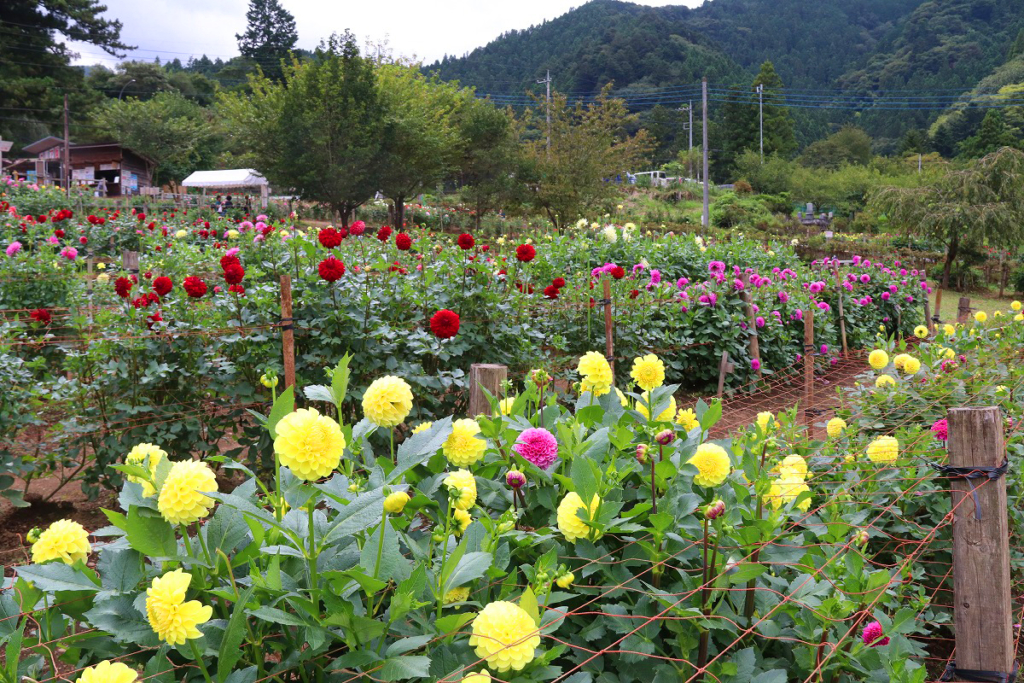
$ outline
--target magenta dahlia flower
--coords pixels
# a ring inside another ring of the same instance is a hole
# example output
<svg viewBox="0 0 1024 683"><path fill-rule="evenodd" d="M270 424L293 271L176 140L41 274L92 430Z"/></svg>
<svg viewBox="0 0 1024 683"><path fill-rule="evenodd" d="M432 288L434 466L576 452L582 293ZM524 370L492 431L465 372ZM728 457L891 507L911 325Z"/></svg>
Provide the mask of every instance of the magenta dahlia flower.
<svg viewBox="0 0 1024 683"><path fill-rule="evenodd" d="M930 429L934 433L936 438L941 441L946 441L948 438L948 423L947 419L940 419L933 424Z"/></svg>
<svg viewBox="0 0 1024 683"><path fill-rule="evenodd" d="M528 428L520 434L513 449L526 460L538 467L545 470L551 466L557 458L558 448L556 439L549 431L543 428Z"/></svg>
<svg viewBox="0 0 1024 683"><path fill-rule="evenodd" d="M872 647L883 646L889 644L890 638L884 635L882 625L877 621L873 621L865 626L862 636L863 643Z"/></svg>

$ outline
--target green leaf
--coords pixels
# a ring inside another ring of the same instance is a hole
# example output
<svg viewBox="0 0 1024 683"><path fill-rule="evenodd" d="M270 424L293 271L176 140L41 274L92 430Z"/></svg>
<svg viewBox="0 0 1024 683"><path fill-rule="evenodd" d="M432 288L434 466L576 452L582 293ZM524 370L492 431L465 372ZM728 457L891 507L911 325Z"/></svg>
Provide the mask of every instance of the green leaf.
<svg viewBox="0 0 1024 683"><path fill-rule="evenodd" d="M539 627L541 623L538 600L531 587L527 586L520 599L519 604L520 608L524 610L534 621Z"/></svg>
<svg viewBox="0 0 1024 683"><path fill-rule="evenodd" d="M278 396L272 407L267 423L267 428L270 435L271 439L276 439L276 426L283 417L294 410L294 387L290 386L283 391Z"/></svg>
<svg viewBox="0 0 1024 683"><path fill-rule="evenodd" d="M106 549L100 556L97 565L97 570L101 578L101 584L104 590L122 593L134 591L144 576L142 568L142 556L137 551L129 549Z"/></svg>
<svg viewBox="0 0 1024 683"><path fill-rule="evenodd" d="M52 563L41 565L31 565L17 569L19 578L32 582L38 589L45 592L68 591L80 591L84 590L96 592L100 589L98 580L95 581L81 569L61 563Z"/></svg>
<svg viewBox="0 0 1024 683"><path fill-rule="evenodd" d="M19 621L21 611L17 603L12 596L12 591L7 591L0 594L0 641L14 633Z"/></svg>
<svg viewBox="0 0 1024 683"><path fill-rule="evenodd" d="M386 659L379 672L379 679L388 682L413 678L421 678L429 676L430 658L426 656L406 656Z"/></svg>
<svg viewBox="0 0 1024 683"><path fill-rule="evenodd" d="M145 555L155 557L174 557L177 553L177 543L173 527L161 517L143 514L139 508L133 507L128 511L126 532L129 544L136 550Z"/></svg>
<svg viewBox="0 0 1024 683"><path fill-rule="evenodd" d="M398 539L398 535L389 519L385 517L382 522L364 544L360 556L360 565L365 573L381 581L386 582L393 579L397 582L402 580L410 574L408 562L401 554Z"/></svg>
<svg viewBox="0 0 1024 683"><path fill-rule="evenodd" d="M350 353L346 353L339 361L332 374L331 380L331 388L335 405L339 408L340 414L340 407L343 403L346 396L351 372L350 371L349 365L353 357Z"/></svg>
<svg viewBox="0 0 1024 683"><path fill-rule="evenodd" d="M448 615L436 620L435 625L438 632L444 634L453 634L459 632L464 626L475 618L476 613L458 613Z"/></svg>
<svg viewBox="0 0 1024 683"><path fill-rule="evenodd" d="M465 585L474 580L483 576L492 565L493 558L491 554L486 552L470 552L462 556L458 563L445 580L444 587L444 593L456 587Z"/></svg>
<svg viewBox="0 0 1024 683"><path fill-rule="evenodd" d="M253 610L247 610L247 614L273 624L296 626L307 626L313 622L308 622L295 615L273 607L266 606L262 606Z"/></svg>
<svg viewBox="0 0 1024 683"><path fill-rule="evenodd" d="M109 633L118 642L128 642L143 646L154 646L160 641L147 620L138 610L135 605L136 597L126 594L99 601L85 615L86 620L93 626Z"/></svg>
<svg viewBox="0 0 1024 683"><path fill-rule="evenodd" d="M217 673L217 680L223 680L229 674L243 654L241 645L246 633L246 617L245 606L254 592L254 587L249 587L241 594L234 607L223 636L218 656Z"/></svg>
<svg viewBox="0 0 1024 683"><path fill-rule="evenodd" d="M728 575L728 579L731 584L745 583L763 574L768 569L764 564L745 563L737 566L733 572Z"/></svg>
<svg viewBox="0 0 1024 683"><path fill-rule="evenodd" d="M400 639L392 643L387 649L385 653L387 657L393 657L422 648L428 644L433 640L434 635L424 635L409 637Z"/></svg>
<svg viewBox="0 0 1024 683"><path fill-rule="evenodd" d="M576 492L583 501L585 505L589 505L594 496L597 494L599 485L598 475L595 462L584 456L580 456L573 459L570 472L570 476Z"/></svg>

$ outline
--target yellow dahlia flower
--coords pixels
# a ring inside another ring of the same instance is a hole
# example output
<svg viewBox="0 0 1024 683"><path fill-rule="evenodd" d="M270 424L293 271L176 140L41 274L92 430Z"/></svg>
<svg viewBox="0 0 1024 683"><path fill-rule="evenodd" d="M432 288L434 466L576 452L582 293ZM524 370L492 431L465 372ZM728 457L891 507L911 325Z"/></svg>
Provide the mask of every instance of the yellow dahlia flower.
<svg viewBox="0 0 1024 683"><path fill-rule="evenodd" d="M443 452L446 458L454 465L458 467L468 467L481 459L486 449L486 440L478 437L481 430L479 425L474 419L461 419L454 422L452 426L453 430L443 444Z"/></svg>
<svg viewBox="0 0 1024 683"><path fill-rule="evenodd" d="M466 511L460 509L456 509L453 514L453 517L457 525L455 529L456 536L461 536L473 521L472 516Z"/></svg>
<svg viewBox="0 0 1024 683"><path fill-rule="evenodd" d="M827 422L826 427L827 435L831 438L836 438L840 437L847 426L847 423L842 418L834 417Z"/></svg>
<svg viewBox="0 0 1024 683"><path fill-rule="evenodd" d="M511 670L520 671L534 659L536 649L540 643L539 631L533 619L524 609L513 603L505 601L498 601L487 604L478 614L472 623L472 634L468 642L479 658L485 660L489 667L499 672L505 672Z"/></svg>
<svg viewBox="0 0 1024 683"><path fill-rule="evenodd" d="M454 500L454 504L457 509L469 511L475 504L477 496L477 490L475 478L471 472L465 469L460 469L446 476L443 483L451 489L457 489L459 493L457 498Z"/></svg>
<svg viewBox="0 0 1024 683"><path fill-rule="evenodd" d="M685 431L689 432L699 427L700 424L693 409L688 408L686 409L680 409L676 415L675 420L676 423L683 427Z"/></svg>
<svg viewBox="0 0 1024 683"><path fill-rule="evenodd" d="M663 362L654 354L650 354L646 356L635 358L630 376L643 391L649 392L663 385L665 378L665 367Z"/></svg>
<svg viewBox="0 0 1024 683"><path fill-rule="evenodd" d="M453 588L446 592L443 597L443 604L449 604L467 601L470 595L470 591L469 587L463 586Z"/></svg>
<svg viewBox="0 0 1024 683"><path fill-rule="evenodd" d="M916 338L924 339L929 336L929 332L928 328L924 325L918 325L914 330L914 334Z"/></svg>
<svg viewBox="0 0 1024 683"><path fill-rule="evenodd" d="M88 533L80 523L64 519L53 523L44 531L40 534L38 539L32 546L32 561L37 564L59 559L69 566L79 560L85 561L91 551L91 546L88 539Z"/></svg>
<svg viewBox="0 0 1024 683"><path fill-rule="evenodd" d="M580 509L585 510L590 521L595 519L601 500L595 493L593 497L589 508L584 504L580 496L575 492L569 492L562 500L557 509L557 525L559 530L569 542L575 543L579 539L596 540L598 532L586 524L577 514Z"/></svg>
<svg viewBox="0 0 1024 683"><path fill-rule="evenodd" d="M611 384L596 384L587 377L584 377L581 381L580 390L582 393L589 392L593 393L595 397L599 397L609 393L611 389ZM621 391L618 395L622 396Z"/></svg>
<svg viewBox="0 0 1024 683"><path fill-rule="evenodd" d="M196 628L210 619L212 615L212 607L203 605L197 600L185 602L186 592L193 576L178 569L155 579L147 590L146 607L149 623L160 639L172 645L184 644L187 640L200 637L202 633Z"/></svg>
<svg viewBox="0 0 1024 683"><path fill-rule="evenodd" d="M893 364L896 369L903 369L905 361L911 357L911 355L904 353L895 355L893 359Z"/></svg>
<svg viewBox="0 0 1024 683"><path fill-rule="evenodd" d="M1020 301L1016 300L1011 303L1011 309L1016 312L1018 312L1022 311L1022 304Z"/></svg>
<svg viewBox="0 0 1024 683"><path fill-rule="evenodd" d="M956 332L956 328L950 324L945 324L943 328L944 334L945 336L950 337L955 336Z"/></svg>
<svg viewBox="0 0 1024 683"><path fill-rule="evenodd" d="M776 422L775 417L770 411L759 412L756 419L756 424L760 427L761 431L765 434L772 430Z"/></svg>
<svg viewBox="0 0 1024 683"><path fill-rule="evenodd" d="M975 313L974 319L979 323L985 323L988 319L988 314L984 311L979 311Z"/></svg>
<svg viewBox="0 0 1024 683"><path fill-rule="evenodd" d="M715 487L721 485L727 478L731 472L731 461L729 455L722 447L715 444L706 443L700 445L687 463L695 466L699 471L694 478L694 483L700 486L709 487Z"/></svg>
<svg viewBox="0 0 1024 683"><path fill-rule="evenodd" d="M227 231L227 237L230 239L234 239L238 238L239 234L240 233L236 230L232 229Z"/></svg>
<svg viewBox="0 0 1024 683"><path fill-rule="evenodd" d="M500 415L504 416L508 416L517 397L507 397L507 398L500 400L498 406Z"/></svg>
<svg viewBox="0 0 1024 683"><path fill-rule="evenodd" d="M120 662L103 661L93 667L88 667L82 670L78 683L134 683L138 678L137 672Z"/></svg>
<svg viewBox="0 0 1024 683"><path fill-rule="evenodd" d="M410 386L403 379L393 376L385 376L375 380L367 389L362 400L362 406L365 416L375 425L386 428L392 428L402 423L411 411L413 396Z"/></svg>
<svg viewBox="0 0 1024 683"><path fill-rule="evenodd" d="M905 362L902 370L908 375L915 375L921 368L921 361L915 357L909 356Z"/></svg>
<svg viewBox="0 0 1024 683"><path fill-rule="evenodd" d="M802 478L782 475L778 480L773 482L766 499L770 507L778 509L794 500L802 493L810 490ZM797 505L798 509L805 512L809 509L811 499L807 498Z"/></svg>
<svg viewBox="0 0 1024 683"><path fill-rule="evenodd" d="M591 387L598 388L606 387L610 388L613 382L613 377L610 365L603 355L594 351L587 353L580 359L577 370L584 379L589 380ZM602 394L607 392L601 391Z"/></svg>
<svg viewBox="0 0 1024 683"><path fill-rule="evenodd" d="M203 493L216 492L218 488L214 474L206 463L193 460L186 460L173 464L160 491L158 499L158 509L165 520L172 524L189 524L207 516L215 501Z"/></svg>
<svg viewBox="0 0 1024 683"><path fill-rule="evenodd" d="M669 396L669 405L655 417L655 421L666 422L671 422L676 414L677 406L674 397ZM643 392L642 396L643 400L636 403L636 409L645 419L649 417L649 414L646 403L652 400L649 392Z"/></svg>
<svg viewBox="0 0 1024 683"><path fill-rule="evenodd" d="M148 443L139 443L130 450L125 459L126 464L137 465L148 469L151 476L155 478L157 467L161 460L167 457L167 453L156 445ZM156 489L152 484L141 477L133 475L128 475L126 480L142 485L144 497L149 497L156 494Z"/></svg>
<svg viewBox="0 0 1024 683"><path fill-rule="evenodd" d="M183 229L179 230L175 232L175 237L179 239L183 238L187 236L187 231Z"/></svg>
<svg viewBox="0 0 1024 683"><path fill-rule="evenodd" d="M412 429L411 433L416 434L427 430L431 428L434 422L431 421L421 423Z"/></svg>
<svg viewBox="0 0 1024 683"><path fill-rule="evenodd" d="M876 379L875 386L878 388L884 388L890 386L896 385L895 379L891 376L887 374L882 374Z"/></svg>
<svg viewBox="0 0 1024 683"><path fill-rule="evenodd" d="M317 480L327 476L338 467L347 443L339 425L329 416L319 414L316 409L298 409L288 414L277 423L274 447L282 465L288 467L297 478L307 481Z"/></svg>
<svg viewBox="0 0 1024 683"><path fill-rule="evenodd" d="M1014 321L1024 321L1024 313L1019 313L1014 316Z"/></svg>
<svg viewBox="0 0 1024 683"><path fill-rule="evenodd" d="M808 478L808 467L806 461L802 456L795 454L790 454L784 458L782 462L774 468L774 471L781 475L782 478L790 478L799 479L802 481Z"/></svg>
<svg viewBox="0 0 1024 683"><path fill-rule="evenodd" d="M898 458L900 446L899 442L895 437L889 436L883 436L875 439L867 448L867 456L872 462L885 464L894 462Z"/></svg>
<svg viewBox="0 0 1024 683"><path fill-rule="evenodd" d="M470 673L461 680L461 683L492 683L493 680L489 674L485 671L482 672Z"/></svg>
<svg viewBox="0 0 1024 683"><path fill-rule="evenodd" d="M383 505L385 513L392 514L400 514L411 499L407 492L395 492L386 497Z"/></svg>
<svg viewBox="0 0 1024 683"><path fill-rule="evenodd" d="M875 349L869 354L868 361L870 366L876 370L880 370L886 367L889 362L889 356L883 349Z"/></svg>

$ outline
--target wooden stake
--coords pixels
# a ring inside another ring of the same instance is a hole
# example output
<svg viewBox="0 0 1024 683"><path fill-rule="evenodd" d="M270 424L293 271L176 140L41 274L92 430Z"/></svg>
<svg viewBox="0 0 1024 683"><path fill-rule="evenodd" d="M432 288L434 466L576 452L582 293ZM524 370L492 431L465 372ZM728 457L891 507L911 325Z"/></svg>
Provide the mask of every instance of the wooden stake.
<svg viewBox="0 0 1024 683"><path fill-rule="evenodd" d="M838 287L838 296L837 301L839 317L842 351L844 358L848 357L848 347L845 320L843 298L843 290L838 268L838 262L833 262L834 273Z"/></svg>
<svg viewBox="0 0 1024 683"><path fill-rule="evenodd" d="M804 395L803 402L805 423L810 431L813 424L812 408L814 393L814 357L815 353L814 330L814 310L812 305L804 311Z"/></svg>
<svg viewBox="0 0 1024 683"><path fill-rule="evenodd" d="M957 323L964 323L969 320L971 307L969 298L965 297L960 297L958 305L958 310Z"/></svg>
<svg viewBox="0 0 1024 683"><path fill-rule="evenodd" d="M1006 480L1004 476L994 480L953 478L948 481L952 490L955 648L956 665L959 669L980 670L1011 673L1014 663L1013 604L1010 582ZM953 408L948 411L949 461L952 466L963 468L1001 466L1006 456L1003 421L1000 409L996 407L979 408Z"/></svg>
<svg viewBox="0 0 1024 683"><path fill-rule="evenodd" d="M294 320L293 322L291 281L289 275L280 275L282 335L284 370L284 384L282 390L295 384Z"/></svg>
<svg viewBox="0 0 1024 683"><path fill-rule="evenodd" d="M721 399L724 393L724 388L726 375L730 373L734 370L734 366L729 360L729 355L728 351L723 351L721 356L719 378L717 396Z"/></svg>
<svg viewBox="0 0 1024 683"><path fill-rule="evenodd" d="M469 380L470 388L468 416L473 417L480 415L490 415L492 411L487 398L483 390L486 389L491 395L501 399L501 384L507 380L507 367L503 365L491 364L471 364Z"/></svg>
<svg viewBox="0 0 1024 683"><path fill-rule="evenodd" d="M752 298L749 290L744 290L742 295L746 305L746 309L748 320L748 345L751 358L757 360L757 374L759 379L763 379L763 371L761 365L761 361L756 321L756 317L753 309Z"/></svg>
<svg viewBox="0 0 1024 683"><path fill-rule="evenodd" d="M605 322L606 344L606 357L611 367L613 378L614 376L614 348L613 325L611 298L611 287L610 282L606 277L603 281L603 287Z"/></svg>

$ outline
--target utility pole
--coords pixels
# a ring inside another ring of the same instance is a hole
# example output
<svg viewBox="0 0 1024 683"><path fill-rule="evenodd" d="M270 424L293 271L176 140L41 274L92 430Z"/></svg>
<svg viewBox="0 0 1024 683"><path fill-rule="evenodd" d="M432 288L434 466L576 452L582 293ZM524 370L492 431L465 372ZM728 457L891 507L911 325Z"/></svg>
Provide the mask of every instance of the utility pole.
<svg viewBox="0 0 1024 683"><path fill-rule="evenodd" d="M693 109L692 100L686 105L679 106L679 111L684 111L688 112L689 120L688 124L684 124L689 135L689 141L688 150L690 153L687 158L688 162L688 169L689 177L693 178L692 158L691 160L693 144Z"/></svg>
<svg viewBox="0 0 1024 683"><path fill-rule="evenodd" d="M764 161L763 136L763 94L764 88L763 84L758 84L757 91L759 98L759 120L760 142L760 161L762 165Z"/></svg>
<svg viewBox="0 0 1024 683"><path fill-rule="evenodd" d="M707 79L705 76L702 80L703 124L702 136L703 138L703 204L702 223L704 227L709 227L709 165L708 142L708 100Z"/></svg>
<svg viewBox="0 0 1024 683"><path fill-rule="evenodd" d="M922 161L923 157L922 153L919 153L918 174L921 174L922 170Z"/></svg>
<svg viewBox="0 0 1024 683"><path fill-rule="evenodd" d="M550 158L551 138L551 115L550 111L551 103L551 81L550 70L547 70L545 79L541 79L536 82L539 84L546 84L546 114L547 136L546 144L547 146L547 154Z"/></svg>
<svg viewBox="0 0 1024 683"><path fill-rule="evenodd" d="M66 192L66 196L70 199L71 179L69 140L69 120L68 97L65 91L63 106L64 140L64 147L63 151L64 161L62 165L62 174Z"/></svg>

